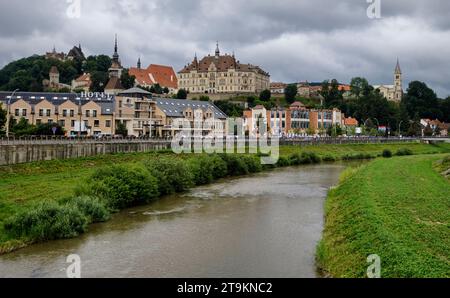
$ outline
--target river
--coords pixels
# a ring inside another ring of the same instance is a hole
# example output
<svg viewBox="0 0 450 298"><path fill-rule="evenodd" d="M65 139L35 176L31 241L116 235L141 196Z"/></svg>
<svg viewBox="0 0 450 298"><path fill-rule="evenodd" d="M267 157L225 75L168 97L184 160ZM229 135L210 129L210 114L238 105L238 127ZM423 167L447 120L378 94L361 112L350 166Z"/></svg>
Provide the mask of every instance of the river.
<svg viewBox="0 0 450 298"><path fill-rule="evenodd" d="M315 249L323 228L323 205L328 189L338 182L338 177L346 165L340 164L322 164L318 165L279 169L241 178L225 179L211 185L196 188L187 193L167 197L150 205L126 210L114 216L110 222L90 226L88 233L74 239L54 241L33 245L10 254L0 256L0 277L66 277L67 255L76 254L81 257L81 277L210 277L231 278L316 277Z"/></svg>

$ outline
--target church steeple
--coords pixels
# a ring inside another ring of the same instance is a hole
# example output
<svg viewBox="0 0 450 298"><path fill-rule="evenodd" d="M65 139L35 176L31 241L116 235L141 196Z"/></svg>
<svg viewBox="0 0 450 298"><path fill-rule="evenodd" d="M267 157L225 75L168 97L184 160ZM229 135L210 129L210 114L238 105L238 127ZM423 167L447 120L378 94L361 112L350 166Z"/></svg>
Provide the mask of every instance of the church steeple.
<svg viewBox="0 0 450 298"><path fill-rule="evenodd" d="M141 69L141 60L139 56L137 63L137 68L140 69Z"/></svg>
<svg viewBox="0 0 450 298"><path fill-rule="evenodd" d="M394 74L394 100L397 101L401 101L403 96L403 90L402 77L402 73L398 57L397 59L397 62Z"/></svg>
<svg viewBox="0 0 450 298"><path fill-rule="evenodd" d="M219 46L219 42L217 40L216 46L215 57L218 58L219 58L220 54Z"/></svg>
<svg viewBox="0 0 450 298"><path fill-rule="evenodd" d="M397 62L395 70L395 74L402 74L400 66L399 60L397 57Z"/></svg>
<svg viewBox="0 0 450 298"><path fill-rule="evenodd" d="M113 61L119 63L118 45L117 38L117 33L115 36L115 44L114 48Z"/></svg>

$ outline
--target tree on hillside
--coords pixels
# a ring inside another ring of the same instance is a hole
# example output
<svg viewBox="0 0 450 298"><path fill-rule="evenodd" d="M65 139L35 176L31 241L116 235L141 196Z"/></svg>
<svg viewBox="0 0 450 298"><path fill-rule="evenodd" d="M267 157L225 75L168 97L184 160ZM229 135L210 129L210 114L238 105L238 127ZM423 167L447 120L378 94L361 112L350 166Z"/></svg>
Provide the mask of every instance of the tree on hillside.
<svg viewBox="0 0 450 298"><path fill-rule="evenodd" d="M267 102L265 101L270 101L271 97L271 93L270 90L267 89L263 90L260 94L259 99L262 101Z"/></svg>
<svg viewBox="0 0 450 298"><path fill-rule="evenodd" d="M298 89L296 84L290 84L288 85L287 85L284 91L285 95L285 98L288 103L291 104L294 102L298 92Z"/></svg>
<svg viewBox="0 0 450 298"><path fill-rule="evenodd" d="M227 115L230 117L242 117L243 115L243 107L239 105L229 101L225 100L221 100L219 101L215 101L214 104L222 111Z"/></svg>
<svg viewBox="0 0 450 298"><path fill-rule="evenodd" d="M443 100L442 99L440 105L440 109L443 115L442 119L440 120L446 122L446 123L450 123L450 96Z"/></svg>
<svg viewBox="0 0 450 298"><path fill-rule="evenodd" d="M93 92L104 92L104 89L109 79L108 73L99 71L95 71L91 73L91 81L92 83L90 87L90 91Z"/></svg>
<svg viewBox="0 0 450 298"><path fill-rule="evenodd" d="M343 104L343 95L341 91L339 89L339 84L337 80L333 79L330 84L328 81L324 81L321 92L320 93L324 99L324 106L328 108L341 108Z"/></svg>
<svg viewBox="0 0 450 298"><path fill-rule="evenodd" d="M187 91L184 89L179 89L176 96L177 99L187 99L187 95L188 95Z"/></svg>
<svg viewBox="0 0 450 298"><path fill-rule="evenodd" d="M110 57L106 55L100 55L96 56L89 56L85 62L83 68L84 72L91 73L96 71L101 72L108 72L108 71L112 64L112 61Z"/></svg>
<svg viewBox="0 0 450 298"><path fill-rule="evenodd" d="M351 94L357 98L359 98L366 89L367 91L367 89L369 85L367 79L360 77L356 77L351 79L350 87L351 91L350 90Z"/></svg>
<svg viewBox="0 0 450 298"><path fill-rule="evenodd" d="M406 107L409 116L412 118L417 114L418 114L420 118L439 119L443 117L442 113L439 109L439 102L436 93L425 84L424 82L414 81L409 84L407 94L403 97L402 102Z"/></svg>
<svg viewBox="0 0 450 298"><path fill-rule="evenodd" d="M122 72L120 80L122 85L124 89L129 89L135 86L136 77L133 75L129 75L128 69L126 69Z"/></svg>

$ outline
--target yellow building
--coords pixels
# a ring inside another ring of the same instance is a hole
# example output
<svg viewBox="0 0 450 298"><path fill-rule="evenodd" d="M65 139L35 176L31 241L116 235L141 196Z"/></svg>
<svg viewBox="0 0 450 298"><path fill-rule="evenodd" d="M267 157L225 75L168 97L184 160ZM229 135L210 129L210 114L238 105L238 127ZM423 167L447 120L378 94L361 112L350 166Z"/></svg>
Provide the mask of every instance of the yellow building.
<svg viewBox="0 0 450 298"><path fill-rule="evenodd" d="M10 115L18 121L22 118L27 119L30 124L36 125L50 123L54 123L60 125L66 131L66 135L91 135L106 134L110 135L114 134L114 99L103 97L82 97L73 93L45 93L19 92L11 99L11 92L0 92L0 100L4 108L7 108L9 102Z"/></svg>
<svg viewBox="0 0 450 298"><path fill-rule="evenodd" d="M258 94L262 91L270 88L270 75L258 66L248 64L244 64L237 60L234 55L220 55L218 43L214 56L209 55L203 58L199 61L196 55L193 61L188 65L178 72L178 89L184 89L192 94Z"/></svg>

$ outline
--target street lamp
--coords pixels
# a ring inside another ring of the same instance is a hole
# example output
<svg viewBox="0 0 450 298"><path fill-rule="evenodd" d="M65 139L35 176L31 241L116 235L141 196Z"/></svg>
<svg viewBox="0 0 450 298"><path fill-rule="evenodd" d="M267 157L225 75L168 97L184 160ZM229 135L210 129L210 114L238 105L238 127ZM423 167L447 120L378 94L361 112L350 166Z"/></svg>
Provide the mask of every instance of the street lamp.
<svg viewBox="0 0 450 298"><path fill-rule="evenodd" d="M8 139L9 135L9 130L10 114L10 107L11 99L14 97L15 93L19 91L19 89L17 89L13 91L12 94L9 99L7 105L7 111L6 128L6 136Z"/></svg>

